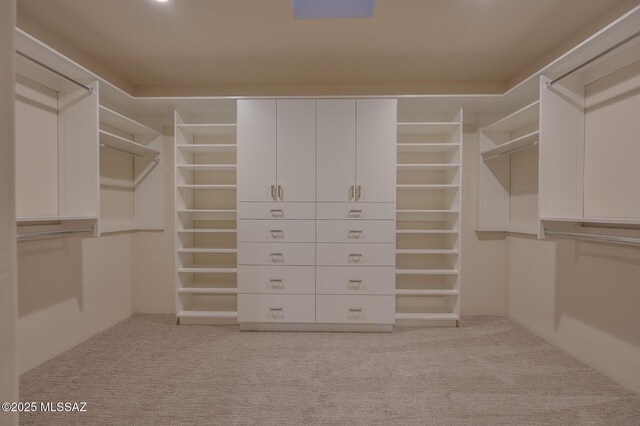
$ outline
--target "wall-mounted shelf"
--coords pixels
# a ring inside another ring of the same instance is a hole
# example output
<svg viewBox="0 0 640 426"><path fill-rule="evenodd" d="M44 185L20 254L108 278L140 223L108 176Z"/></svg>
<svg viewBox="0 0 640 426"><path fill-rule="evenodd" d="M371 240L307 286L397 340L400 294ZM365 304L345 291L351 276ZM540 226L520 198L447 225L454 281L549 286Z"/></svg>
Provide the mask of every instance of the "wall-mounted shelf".
<svg viewBox="0 0 640 426"><path fill-rule="evenodd" d="M158 132L151 128L100 104L99 109L100 123L119 130L131 135L134 135L137 142L149 142L160 135Z"/></svg>
<svg viewBox="0 0 640 426"><path fill-rule="evenodd" d="M440 190L453 189L457 189L461 186L457 184L397 184L396 187L398 189L423 189Z"/></svg>
<svg viewBox="0 0 640 426"><path fill-rule="evenodd" d="M238 186L234 184L192 184L184 185L178 185L177 187L178 189L193 190L235 190Z"/></svg>
<svg viewBox="0 0 640 426"><path fill-rule="evenodd" d="M192 294L212 294L229 295L233 295L237 294L237 288L213 287L183 287L177 289L177 293Z"/></svg>
<svg viewBox="0 0 640 426"><path fill-rule="evenodd" d="M459 148L461 144L453 143L397 143L398 153L409 153L413 152L416 153L425 152L423 153L432 152L432 153L439 152L445 152L454 150Z"/></svg>
<svg viewBox="0 0 640 426"><path fill-rule="evenodd" d="M176 145L179 150L187 151L193 153L211 154L220 153L232 153L236 152L237 144L178 144Z"/></svg>
<svg viewBox="0 0 640 426"><path fill-rule="evenodd" d="M561 222L584 223L602 224L621 225L640 225L640 219L611 218L575 217L540 217L541 221L552 222Z"/></svg>
<svg viewBox="0 0 640 426"><path fill-rule="evenodd" d="M456 290L438 289L396 289L396 295L407 296L456 296L460 293Z"/></svg>
<svg viewBox="0 0 640 426"><path fill-rule="evenodd" d="M233 164L179 164L175 166L180 170L199 171L233 171L237 170L237 165Z"/></svg>
<svg viewBox="0 0 640 426"><path fill-rule="evenodd" d="M399 122L397 125L397 130L399 135L441 134L451 132L455 130L460 126L460 122Z"/></svg>
<svg viewBox="0 0 640 426"><path fill-rule="evenodd" d="M204 136L227 135L236 135L237 125L229 123L219 124L186 124L177 124L176 128L182 131L191 136Z"/></svg>
<svg viewBox="0 0 640 426"><path fill-rule="evenodd" d="M540 102L541 101L538 100L520 109L497 121L481 129L483 133L508 132L522 127L528 124L539 120Z"/></svg>
<svg viewBox="0 0 640 426"><path fill-rule="evenodd" d="M397 164L397 171L441 171L454 170L460 167L460 164Z"/></svg>

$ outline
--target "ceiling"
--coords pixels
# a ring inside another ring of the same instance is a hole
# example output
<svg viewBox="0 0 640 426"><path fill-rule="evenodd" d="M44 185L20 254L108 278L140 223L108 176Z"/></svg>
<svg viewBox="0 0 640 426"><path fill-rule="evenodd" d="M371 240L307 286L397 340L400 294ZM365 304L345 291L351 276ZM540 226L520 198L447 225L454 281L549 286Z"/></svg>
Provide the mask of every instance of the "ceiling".
<svg viewBox="0 0 640 426"><path fill-rule="evenodd" d="M503 85L549 51L625 1L621 0L378 0L373 19L294 21L290 0L169 0L168 4L148 0L18 0L18 24L27 31L36 24L55 36L52 40L63 40L73 47L77 57L80 51L138 90L147 88L192 87L320 85L431 85L436 84Z"/></svg>

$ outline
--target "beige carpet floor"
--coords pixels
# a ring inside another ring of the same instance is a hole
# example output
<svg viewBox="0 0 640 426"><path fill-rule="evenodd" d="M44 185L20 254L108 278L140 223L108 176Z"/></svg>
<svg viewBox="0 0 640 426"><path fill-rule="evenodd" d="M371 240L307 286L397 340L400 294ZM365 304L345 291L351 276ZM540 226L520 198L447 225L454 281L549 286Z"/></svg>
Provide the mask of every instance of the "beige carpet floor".
<svg viewBox="0 0 640 426"><path fill-rule="evenodd" d="M214 424L305 425L309 424L416 425L640 425L640 399L607 378L501 317L467 317L460 328L403 328L391 334L270 333L239 332L237 327L177 326L170 315L136 315L22 376L20 401L87 401L88 413L41 413L21 415L21 424L195 425Z"/></svg>

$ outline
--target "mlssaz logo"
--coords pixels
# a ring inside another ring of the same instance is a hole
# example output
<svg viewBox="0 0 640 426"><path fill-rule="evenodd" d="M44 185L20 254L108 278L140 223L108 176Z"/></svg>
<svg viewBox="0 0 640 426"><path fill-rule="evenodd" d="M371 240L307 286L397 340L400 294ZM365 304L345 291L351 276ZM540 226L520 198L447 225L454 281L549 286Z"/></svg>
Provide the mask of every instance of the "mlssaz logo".
<svg viewBox="0 0 640 426"><path fill-rule="evenodd" d="M50 402L41 402L41 407L40 411L45 412L87 412L87 402L56 402L58 403Z"/></svg>

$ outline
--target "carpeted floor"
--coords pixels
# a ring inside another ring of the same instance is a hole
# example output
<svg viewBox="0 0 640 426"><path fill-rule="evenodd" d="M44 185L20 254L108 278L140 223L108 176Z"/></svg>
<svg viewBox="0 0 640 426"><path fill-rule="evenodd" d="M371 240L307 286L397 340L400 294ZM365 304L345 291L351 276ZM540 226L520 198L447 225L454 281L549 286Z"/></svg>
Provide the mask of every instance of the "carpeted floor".
<svg viewBox="0 0 640 426"><path fill-rule="evenodd" d="M22 376L20 401L87 401L88 413L41 413L21 415L21 424L70 424L147 425L244 424L277 425L335 424L446 425L532 425L555 424L640 425L640 399L617 384L501 317L471 317L464 320L461 328L403 328L391 334L272 333L240 333L236 327L176 326L173 317L165 315L136 315Z"/></svg>

